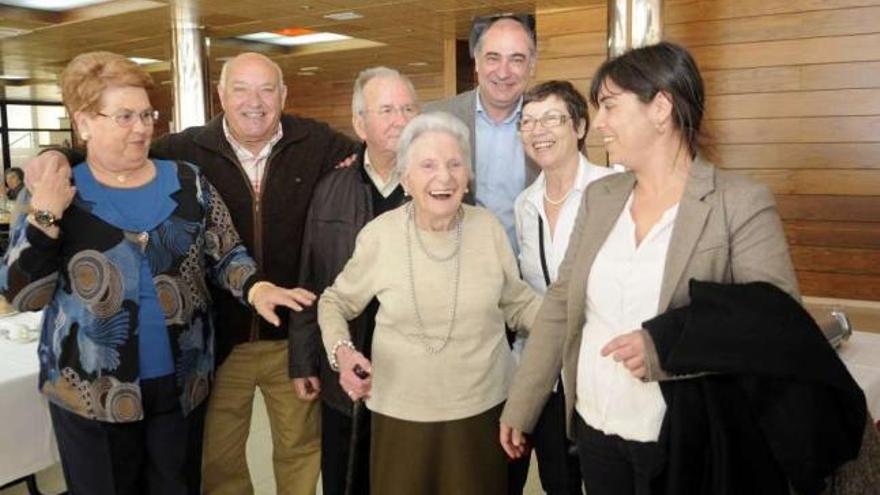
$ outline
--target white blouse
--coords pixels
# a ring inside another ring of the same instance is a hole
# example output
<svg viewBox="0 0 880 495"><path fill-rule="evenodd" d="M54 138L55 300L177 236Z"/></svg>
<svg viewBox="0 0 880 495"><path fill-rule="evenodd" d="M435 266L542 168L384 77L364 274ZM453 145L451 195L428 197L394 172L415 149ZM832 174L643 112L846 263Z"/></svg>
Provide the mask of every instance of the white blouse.
<svg viewBox="0 0 880 495"><path fill-rule="evenodd" d="M546 175L542 172L534 182L517 197L514 208L516 233L519 249L518 262L523 279L539 294L546 293L547 288L541 264L539 229L539 217L543 223L543 236L547 269L551 283L557 279L558 269L565 255L584 192L589 184L596 180L619 171L619 169L595 165L589 162L583 154L579 154L579 166L572 190L561 207L554 232L551 236L549 223L544 206L544 195L546 188ZM514 346L515 357L519 358L525 343L525 337L518 336Z"/></svg>
<svg viewBox="0 0 880 495"><path fill-rule="evenodd" d="M666 211L640 243L636 245L636 227L631 215L632 193L611 232L594 260L588 279L585 310L586 321L579 354L576 399L576 409L587 424L607 434L615 434L627 440L644 442L657 441L666 406L657 382L644 382L632 376L622 363L618 363L610 356L602 357L599 352L612 338L642 327L642 323L658 314L659 299L669 244L678 208L677 204Z"/></svg>
<svg viewBox="0 0 880 495"><path fill-rule="evenodd" d="M544 195L546 188L546 179L543 171L535 181L518 196L515 203L515 212L516 232L519 249L519 264L524 280L534 289L542 295L547 290L541 264L538 229L538 219L542 218L546 262L551 282L556 280L558 268L565 254L584 191L591 182L617 172L617 169L592 164L580 153L577 174L573 185L573 189L561 207L556 226L555 233L551 234L548 220L544 207Z"/></svg>

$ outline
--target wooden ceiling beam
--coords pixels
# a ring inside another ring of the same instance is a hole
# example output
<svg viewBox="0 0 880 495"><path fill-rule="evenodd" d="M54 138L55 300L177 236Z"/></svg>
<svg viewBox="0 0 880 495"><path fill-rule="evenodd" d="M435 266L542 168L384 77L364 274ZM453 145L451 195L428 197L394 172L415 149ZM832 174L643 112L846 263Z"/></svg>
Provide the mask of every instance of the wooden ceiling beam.
<svg viewBox="0 0 880 495"><path fill-rule="evenodd" d="M21 23L23 29L32 29L36 27L52 25L61 22L61 16L59 13L9 6L0 6L0 21L13 27L17 27L16 24Z"/></svg>
<svg viewBox="0 0 880 495"><path fill-rule="evenodd" d="M143 11L155 9L168 9L169 5L167 0L158 1L156 0L118 0L113 2L93 5L67 11L60 14L61 19L60 23L72 23L88 21L95 19L103 18Z"/></svg>

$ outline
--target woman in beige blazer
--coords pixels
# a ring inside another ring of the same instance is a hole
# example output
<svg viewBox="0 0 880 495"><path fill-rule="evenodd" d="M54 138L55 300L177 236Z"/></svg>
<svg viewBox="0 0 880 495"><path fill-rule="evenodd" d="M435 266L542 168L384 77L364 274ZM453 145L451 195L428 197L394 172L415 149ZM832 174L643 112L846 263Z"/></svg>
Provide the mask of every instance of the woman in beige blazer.
<svg viewBox="0 0 880 495"><path fill-rule="evenodd" d="M557 281L550 288L535 323L501 419L500 440L508 455L515 458L526 452L524 433L532 430L561 369L565 389L568 432L577 440L585 486L590 495L650 494L650 478L660 469L662 457L657 440L666 406L652 372L656 350L640 323L672 308L689 304L688 280L744 283L764 280L799 298L797 284L780 220L771 192L764 186L717 169L698 155L704 96L702 80L694 60L684 48L665 42L631 51L604 63L593 78L590 98L597 111L592 127L601 134L611 162L624 165L629 172L600 179L587 188Z"/></svg>

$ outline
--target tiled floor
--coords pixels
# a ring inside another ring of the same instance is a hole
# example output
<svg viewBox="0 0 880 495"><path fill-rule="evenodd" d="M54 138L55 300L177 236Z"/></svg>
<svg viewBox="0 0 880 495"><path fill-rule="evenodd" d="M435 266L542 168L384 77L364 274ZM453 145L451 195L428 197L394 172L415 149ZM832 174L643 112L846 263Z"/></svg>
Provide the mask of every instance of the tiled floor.
<svg viewBox="0 0 880 495"><path fill-rule="evenodd" d="M271 449L271 441L268 420L262 398L258 391L255 403L250 436L247 447L248 462L253 482L255 495L275 495L276 492L272 470ZM60 466L55 466L37 474L37 481L41 491L45 494L57 494L64 490L64 482ZM536 467L533 461L525 495L537 495L542 493L537 476ZM27 495L27 490L23 484L15 487L0 491L0 495ZM322 495L320 483L317 494Z"/></svg>

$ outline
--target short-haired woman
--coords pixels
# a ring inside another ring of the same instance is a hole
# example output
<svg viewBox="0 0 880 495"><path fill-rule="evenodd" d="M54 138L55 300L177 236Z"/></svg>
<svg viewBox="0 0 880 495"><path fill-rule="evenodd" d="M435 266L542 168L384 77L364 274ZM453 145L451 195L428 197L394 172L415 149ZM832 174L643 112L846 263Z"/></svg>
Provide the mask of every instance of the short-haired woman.
<svg viewBox="0 0 880 495"><path fill-rule="evenodd" d="M560 371L566 388L567 422L577 441L585 487L590 495L650 494L650 481L663 464L663 453L657 441L667 406L657 381L644 381L650 356L657 355L651 340L641 328L643 322L667 310L689 304L689 279L727 283L768 282L798 299L797 284L782 226L771 192L765 186L719 170L699 154L704 98L702 79L691 55L679 45L664 42L633 50L605 62L593 78L589 100L598 108L592 127L600 133L612 163L624 165L629 171L596 181L586 191L557 280L549 290L524 353L501 422L501 443L512 457L523 454L522 432L531 431Z"/></svg>
<svg viewBox="0 0 880 495"><path fill-rule="evenodd" d="M201 405L207 396L214 365L214 336L206 277L253 306L265 319L277 324L274 307L280 303L298 311L315 297L300 289L284 290L262 280L255 263L245 250L218 193L192 164L147 159L156 116L146 91L153 86L150 76L124 56L106 52L80 54L67 67L61 76L63 100L87 149L87 160L73 167L47 168L31 185L31 209L25 233L7 254L8 270L0 284L7 299L19 310L44 310L39 354L41 391L47 396L68 490L72 494L198 494Z"/></svg>
<svg viewBox="0 0 880 495"><path fill-rule="evenodd" d="M515 259L502 226L488 210L461 204L470 178L468 131L464 124L446 113L427 113L413 119L400 137L397 163L405 190L413 201L374 219L360 231L353 255L333 285L322 294L318 307L319 323L330 362L340 370L340 384L355 401L364 398L372 413L371 492L386 495L424 493L504 495L507 487L507 460L497 441L497 424L514 364L505 336L505 322L515 329L529 329L541 300L519 277ZM374 297L380 301L372 347L372 364L352 345L346 322L359 314ZM357 377L356 366L372 374L366 378Z"/></svg>
<svg viewBox="0 0 880 495"><path fill-rule="evenodd" d="M593 181L614 173L614 169L590 163L582 152L589 124L587 100L570 82L553 80L536 85L524 93L522 111L518 126L524 151L542 171L536 180L520 194L515 203L516 234L519 247L519 265L524 280L542 295L558 277L559 266L566 251L584 191ZM569 443L566 437L563 387L557 382L531 435L537 460L542 487L550 495L582 494L580 470L577 456L570 453ZM527 341L524 336L517 339L513 349L520 354Z"/></svg>

